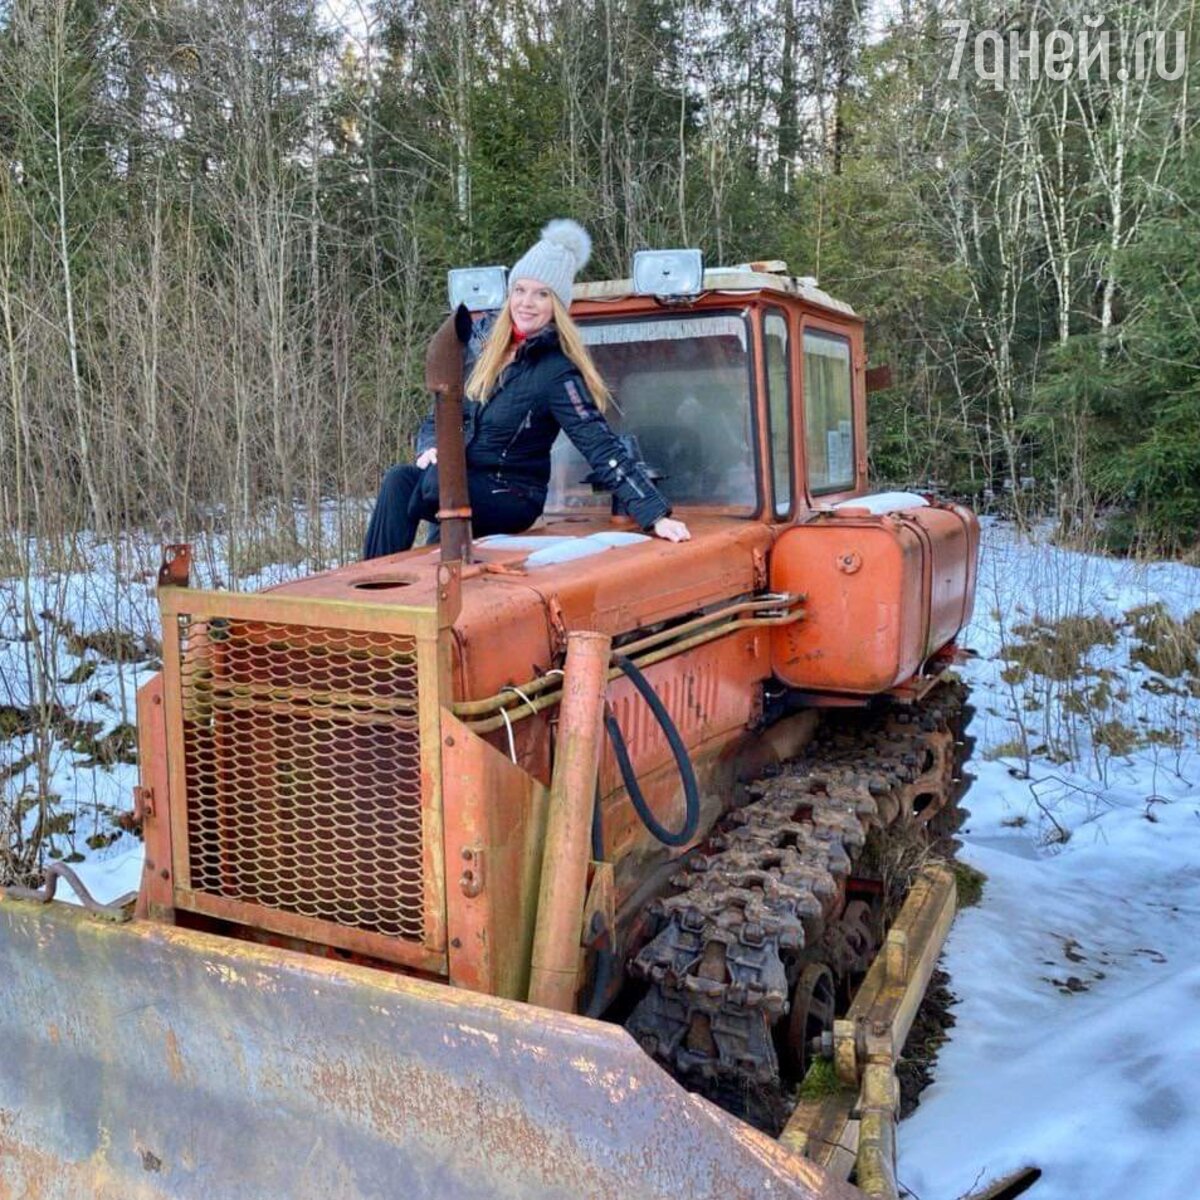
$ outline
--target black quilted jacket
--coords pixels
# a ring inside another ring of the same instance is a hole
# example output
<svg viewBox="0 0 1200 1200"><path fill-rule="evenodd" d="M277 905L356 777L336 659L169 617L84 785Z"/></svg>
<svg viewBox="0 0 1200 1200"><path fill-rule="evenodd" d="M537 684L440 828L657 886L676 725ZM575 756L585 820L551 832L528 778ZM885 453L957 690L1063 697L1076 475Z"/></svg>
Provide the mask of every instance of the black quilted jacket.
<svg viewBox="0 0 1200 1200"><path fill-rule="evenodd" d="M551 448L560 429L565 432L592 468L600 485L613 493L643 530L671 512L670 505L620 443L590 396L580 373L561 349L556 329L549 325L522 344L486 404L464 401L464 426L468 469L499 477L515 489L524 488L544 501L550 474ZM424 420L417 437L417 454L435 445L433 415Z"/></svg>

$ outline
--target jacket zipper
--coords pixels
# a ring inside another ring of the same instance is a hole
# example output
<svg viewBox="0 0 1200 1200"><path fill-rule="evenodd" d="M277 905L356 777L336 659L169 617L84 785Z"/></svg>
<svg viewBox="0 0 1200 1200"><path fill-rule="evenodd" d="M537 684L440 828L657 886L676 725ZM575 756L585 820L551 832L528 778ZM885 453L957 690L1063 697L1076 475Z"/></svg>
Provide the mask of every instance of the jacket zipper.
<svg viewBox="0 0 1200 1200"><path fill-rule="evenodd" d="M527 411L521 423L502 452L501 458L506 459L507 455L523 432L531 427L532 419L532 411Z"/></svg>
<svg viewBox="0 0 1200 1200"><path fill-rule="evenodd" d="M632 473L626 473L619 464L617 459L613 458L609 460L609 467L614 470L618 483L618 487L622 482L628 483L639 499L646 499L646 494L638 484L634 478ZM638 470L635 466L634 471Z"/></svg>

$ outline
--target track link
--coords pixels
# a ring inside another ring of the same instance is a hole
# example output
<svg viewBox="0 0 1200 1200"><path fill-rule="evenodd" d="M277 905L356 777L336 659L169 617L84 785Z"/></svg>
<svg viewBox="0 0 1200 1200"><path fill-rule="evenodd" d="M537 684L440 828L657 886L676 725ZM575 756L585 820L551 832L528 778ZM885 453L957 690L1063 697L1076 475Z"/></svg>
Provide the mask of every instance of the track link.
<svg viewBox="0 0 1200 1200"><path fill-rule="evenodd" d="M872 829L943 821L963 790L961 730L967 717L964 686L953 682L938 685L921 702L831 714L804 755L749 786L750 803L725 815L703 847L686 858L672 880L673 894L656 900L650 909L658 930L629 964L630 972L650 985L625 1024L645 1049L683 1082L763 1126L778 1125L786 1111L788 1089L798 1081L783 1078L775 1030L789 1010L793 988L806 962L823 960L844 971L862 945L847 947L845 927L847 881Z"/></svg>

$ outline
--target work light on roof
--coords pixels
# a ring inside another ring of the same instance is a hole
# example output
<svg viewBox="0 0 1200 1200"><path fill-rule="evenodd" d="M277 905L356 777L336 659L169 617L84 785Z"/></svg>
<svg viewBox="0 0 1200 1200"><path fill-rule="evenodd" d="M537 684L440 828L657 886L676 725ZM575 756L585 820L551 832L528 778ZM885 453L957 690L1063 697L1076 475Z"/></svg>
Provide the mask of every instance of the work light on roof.
<svg viewBox="0 0 1200 1200"><path fill-rule="evenodd" d="M703 289L703 255L699 249L637 251L634 256L633 269L634 291L640 295L651 295L661 297L698 295Z"/></svg>
<svg viewBox="0 0 1200 1200"><path fill-rule="evenodd" d="M490 266L456 269L448 271L448 285L450 308L454 312L461 303L473 311L497 310L502 307L505 301L507 289L507 269L503 266Z"/></svg>

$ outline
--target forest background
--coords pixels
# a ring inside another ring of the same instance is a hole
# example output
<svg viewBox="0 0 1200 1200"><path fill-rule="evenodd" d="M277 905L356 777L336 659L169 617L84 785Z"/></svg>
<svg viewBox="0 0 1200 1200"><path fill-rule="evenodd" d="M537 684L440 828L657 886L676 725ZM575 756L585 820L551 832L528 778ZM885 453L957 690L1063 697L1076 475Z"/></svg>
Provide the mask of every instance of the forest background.
<svg viewBox="0 0 1200 1200"><path fill-rule="evenodd" d="M1073 544L1196 557L1200 524L1200 138L1197 129L1197 0L1001 3L990 0L25 0L0 0L0 881L36 878L47 854L73 861L121 836L112 822L128 802L125 768L136 756L132 693L159 656L152 587L160 542L192 541L200 586L259 587L264 567L300 573L354 559L382 470L407 456L422 411L424 346L445 311L447 267L514 261L551 216L573 215L595 236L589 278L623 277L639 247L701 246L710 266L777 257L867 315L871 364L891 364L894 386L870 398L873 481L936 490L1027 523L1046 518Z"/></svg>
<svg viewBox="0 0 1200 1200"><path fill-rule="evenodd" d="M3 557L17 567L29 550L23 537L150 528L173 540L218 527L228 536L232 575L275 554L321 560L352 555L382 469L406 455L421 410L423 346L444 311L447 267L514 260L549 216L574 215L596 238L590 277L624 276L636 248L700 245L710 265L779 257L867 315L871 362L892 364L894 387L872 399L872 469L877 480L939 489L1024 518L1051 513L1068 534L1103 533L1118 548L1194 551L1200 520L1200 160L1196 94L1197 0L1001 3L990 0L640 0L364 0L336 11L316 0L0 0L0 456ZM1060 30L1076 39L1075 70L1046 70L1007 51ZM1164 33L1161 70L1134 60L1152 31ZM336 521L304 521L334 501Z"/></svg>

